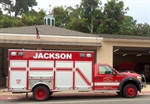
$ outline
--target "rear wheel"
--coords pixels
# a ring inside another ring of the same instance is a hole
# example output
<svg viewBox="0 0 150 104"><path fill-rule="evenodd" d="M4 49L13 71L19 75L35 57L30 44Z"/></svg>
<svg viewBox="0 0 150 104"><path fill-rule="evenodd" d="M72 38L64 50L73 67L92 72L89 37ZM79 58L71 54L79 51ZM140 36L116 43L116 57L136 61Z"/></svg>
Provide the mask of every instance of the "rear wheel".
<svg viewBox="0 0 150 104"><path fill-rule="evenodd" d="M132 98L136 96L137 94L137 87L136 86L132 84L130 84L126 85L123 89L123 95L128 98Z"/></svg>
<svg viewBox="0 0 150 104"><path fill-rule="evenodd" d="M33 97L34 99L39 101L43 101L48 99L50 95L50 92L48 88L44 86L37 86L33 91Z"/></svg>

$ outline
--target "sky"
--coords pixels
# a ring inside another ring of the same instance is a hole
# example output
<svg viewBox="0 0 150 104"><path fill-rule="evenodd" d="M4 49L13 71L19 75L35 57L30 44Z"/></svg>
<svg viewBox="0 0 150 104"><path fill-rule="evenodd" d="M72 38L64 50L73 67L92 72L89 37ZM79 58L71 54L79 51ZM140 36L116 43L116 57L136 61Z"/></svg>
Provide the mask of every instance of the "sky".
<svg viewBox="0 0 150 104"><path fill-rule="evenodd" d="M121 0L123 1L125 6L123 7L129 7L130 10L128 11L126 15L132 16L136 21L137 19L137 23L149 23L150 25L150 0ZM60 6L70 6L74 7L76 4L80 4L81 0L36 0L38 4L36 7L33 8L38 11L39 9L40 8L46 10L48 14L49 9L49 5L51 5L51 8L50 8L52 11L53 7ZM108 1L106 0L101 0L103 5L104 4Z"/></svg>

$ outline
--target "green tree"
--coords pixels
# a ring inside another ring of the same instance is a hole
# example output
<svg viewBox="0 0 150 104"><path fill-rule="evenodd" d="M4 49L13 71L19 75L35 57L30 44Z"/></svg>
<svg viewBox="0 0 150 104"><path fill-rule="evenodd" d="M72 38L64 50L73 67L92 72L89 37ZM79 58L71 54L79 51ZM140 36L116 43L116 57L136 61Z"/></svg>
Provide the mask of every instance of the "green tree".
<svg viewBox="0 0 150 104"><path fill-rule="evenodd" d="M103 20L102 25L101 23L98 29L98 32L101 33L115 34L119 34L119 32L121 29L121 27L125 20L125 14L124 16L125 12L129 9L128 8L124 9L124 5L123 1L113 0L111 0L107 2L104 7L103 18Z"/></svg>
<svg viewBox="0 0 150 104"><path fill-rule="evenodd" d="M67 10L69 14L68 17L69 15L68 21L70 21L66 24L65 28L78 31L83 32L87 32L88 31L87 27L88 23L87 25L87 19L85 18L81 18L83 14L82 9L82 7L81 9L79 5L76 5L75 8L69 7L67 7Z"/></svg>
<svg viewBox="0 0 150 104"><path fill-rule="evenodd" d="M65 27L68 22L69 16L68 17L68 12L66 8L62 6L58 7L54 7L53 11L53 15L54 15L56 21L55 22L55 26L59 27L63 27L61 28Z"/></svg>
<svg viewBox="0 0 150 104"><path fill-rule="evenodd" d="M14 7L13 6L13 10L15 13L15 17L18 15L22 15L20 14L24 13L28 12L30 7L32 8L32 7L37 5L37 4L36 0L16 0L16 3Z"/></svg>
<svg viewBox="0 0 150 104"><path fill-rule="evenodd" d="M102 19L100 19L102 15L101 16L102 12L102 7L100 7L101 3L99 0L82 0L80 4L81 5L76 5L75 8L69 7L67 9L69 13L69 22L66 26L66 28L75 30L88 33L96 33L97 29L98 25L99 27L100 21Z"/></svg>
<svg viewBox="0 0 150 104"><path fill-rule="evenodd" d="M68 29L74 30L82 32L88 32L86 30L87 26L87 22L86 24L87 19L83 18L78 19L80 18L71 18L71 19L67 25L66 26L67 30Z"/></svg>
<svg viewBox="0 0 150 104"><path fill-rule="evenodd" d="M80 16L83 18L86 18L87 19L86 23L87 21L87 29L90 31L86 31L92 33L94 32L94 28L97 28L94 26L98 23L100 23L101 12L102 14L100 6L101 4L100 0L82 0L80 6L82 9L81 9L83 13L81 14L84 14Z"/></svg>
<svg viewBox="0 0 150 104"><path fill-rule="evenodd" d="M14 25L17 26L27 26L38 25L42 25L44 22L44 18L46 14L44 10L41 9L39 12L36 12L36 11L32 9L32 10L26 13L22 13L21 18L16 18L14 22Z"/></svg>
<svg viewBox="0 0 150 104"><path fill-rule="evenodd" d="M9 11L7 12L11 15L12 12L15 12L15 18L17 15L21 15L23 13L28 12L31 7L32 9L32 7L37 5L37 4L36 0L15 0L15 5L13 1L14 0L0 0L0 4L2 5L1 9L5 10L3 11Z"/></svg>
<svg viewBox="0 0 150 104"><path fill-rule="evenodd" d="M6 28L14 26L13 25L13 18L12 20L11 16L7 15L5 15L4 16L3 11L5 11L9 9L9 5L11 5L11 0L0 0L0 6L1 4L0 11L0 28Z"/></svg>
<svg viewBox="0 0 150 104"><path fill-rule="evenodd" d="M0 18L0 27L3 28L13 27L14 26L13 23L13 18L7 15L1 15Z"/></svg>
<svg viewBox="0 0 150 104"><path fill-rule="evenodd" d="M149 36L150 38L150 25L147 23L143 23L145 24L135 24L137 25L133 28L132 33L133 31L133 35L145 36Z"/></svg>
<svg viewBox="0 0 150 104"><path fill-rule="evenodd" d="M0 0L0 4L3 5L0 7L0 10L4 10L4 11L7 11L11 15L11 12L12 12L13 2L12 0ZM1 11L2 12L2 11Z"/></svg>
<svg viewBox="0 0 150 104"><path fill-rule="evenodd" d="M133 30L136 25L136 20L132 19L134 18L130 16L124 16L124 22L121 24L120 29L118 32L119 34L126 35L136 35L134 34L133 34Z"/></svg>

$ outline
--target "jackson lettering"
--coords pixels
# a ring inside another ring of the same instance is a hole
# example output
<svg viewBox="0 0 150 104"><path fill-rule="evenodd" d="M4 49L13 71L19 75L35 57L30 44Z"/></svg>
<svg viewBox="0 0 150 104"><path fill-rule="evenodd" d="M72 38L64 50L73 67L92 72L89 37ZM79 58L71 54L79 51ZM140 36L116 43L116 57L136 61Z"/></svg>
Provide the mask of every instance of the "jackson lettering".
<svg viewBox="0 0 150 104"><path fill-rule="evenodd" d="M45 54L41 53L34 53L36 54L32 57L35 59L72 59L72 54L64 53L43 53Z"/></svg>

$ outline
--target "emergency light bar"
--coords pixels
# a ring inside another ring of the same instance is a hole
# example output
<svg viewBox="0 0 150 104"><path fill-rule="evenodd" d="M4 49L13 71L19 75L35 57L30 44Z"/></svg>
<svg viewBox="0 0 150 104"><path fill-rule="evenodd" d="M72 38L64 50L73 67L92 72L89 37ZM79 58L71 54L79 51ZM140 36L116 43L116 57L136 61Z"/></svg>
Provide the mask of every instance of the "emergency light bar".
<svg viewBox="0 0 150 104"><path fill-rule="evenodd" d="M16 56L17 54L17 52L11 52L11 56Z"/></svg>
<svg viewBox="0 0 150 104"><path fill-rule="evenodd" d="M92 57L92 54L86 54L86 57L84 53L80 53L80 57L83 58L85 57L90 58Z"/></svg>
<svg viewBox="0 0 150 104"><path fill-rule="evenodd" d="M92 56L92 54L86 54L86 57L91 58Z"/></svg>
<svg viewBox="0 0 150 104"><path fill-rule="evenodd" d="M84 53L80 53L80 57L83 57L81 58L85 57L85 54Z"/></svg>
<svg viewBox="0 0 150 104"><path fill-rule="evenodd" d="M24 56L24 52L18 52L18 56Z"/></svg>
<svg viewBox="0 0 150 104"><path fill-rule="evenodd" d="M11 56L17 56L17 52L11 52ZM18 56L24 56L24 52L18 52Z"/></svg>

